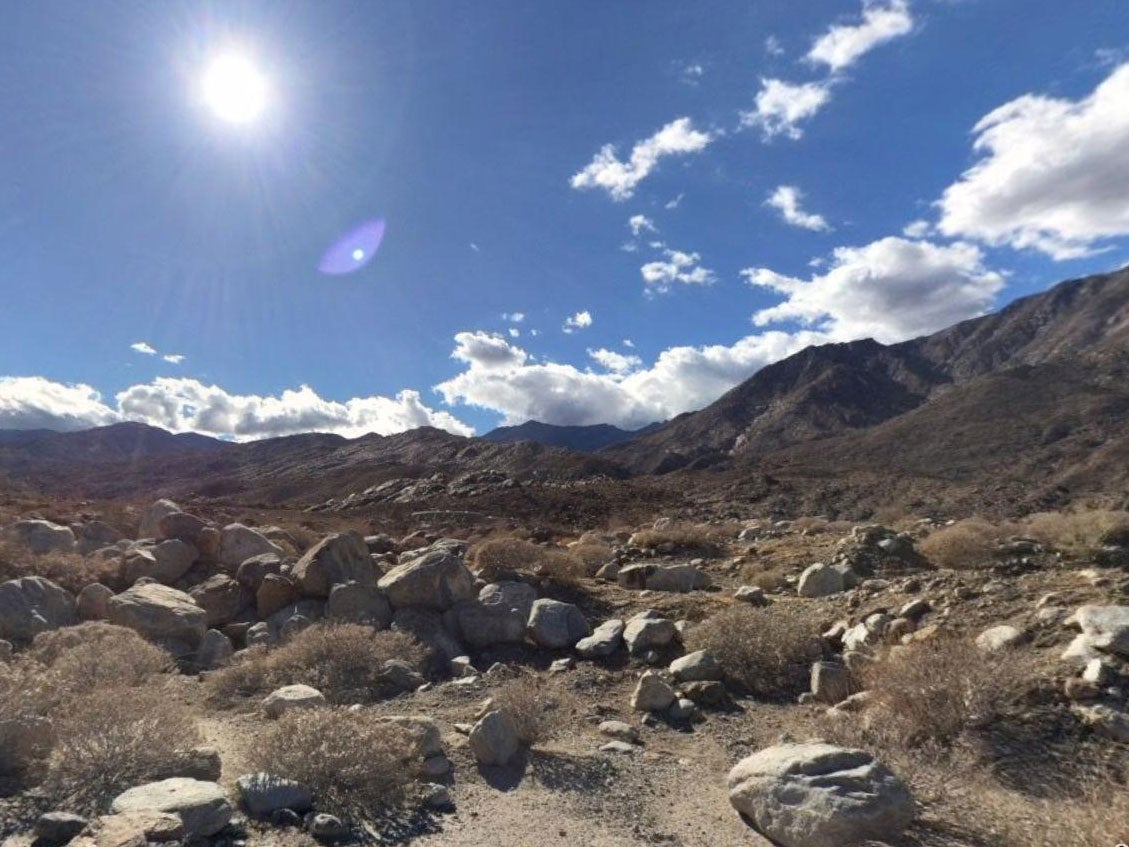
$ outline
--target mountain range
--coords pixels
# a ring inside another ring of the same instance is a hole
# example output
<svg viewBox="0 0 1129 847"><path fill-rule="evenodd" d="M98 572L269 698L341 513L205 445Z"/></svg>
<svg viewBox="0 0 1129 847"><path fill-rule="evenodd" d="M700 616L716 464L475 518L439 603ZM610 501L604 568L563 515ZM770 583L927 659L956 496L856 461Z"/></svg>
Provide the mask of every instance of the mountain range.
<svg viewBox="0 0 1129 847"><path fill-rule="evenodd" d="M585 516L640 498L686 504L861 515L887 505L926 512L1027 511L1094 497L1125 502L1129 475L1129 273L1128 269L1068 282L933 334L890 346L867 340L811 347L761 370L704 409L631 433L610 426L562 427L532 422L469 439L426 427L390 436L298 435L235 445L195 434L174 435L142 424L119 424L81 432L0 432L0 472L11 484L78 496L130 498L158 494L311 506L366 507L382 502L464 508L484 504L495 510L534 509L548 499L569 515L569 497L583 499Z"/></svg>

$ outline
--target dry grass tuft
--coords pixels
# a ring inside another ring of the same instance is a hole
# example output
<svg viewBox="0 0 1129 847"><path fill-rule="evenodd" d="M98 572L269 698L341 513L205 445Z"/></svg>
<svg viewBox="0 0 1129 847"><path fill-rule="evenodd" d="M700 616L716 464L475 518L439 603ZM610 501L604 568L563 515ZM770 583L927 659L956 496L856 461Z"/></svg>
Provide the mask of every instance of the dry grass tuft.
<svg viewBox="0 0 1129 847"><path fill-rule="evenodd" d="M304 783L311 788L319 809L357 820L363 820L394 806L401 800L413 773L412 752L410 729L385 721L368 711L351 712L340 707L309 710L296 710L285 714L259 739L254 756L256 767Z"/></svg>
<svg viewBox="0 0 1129 847"><path fill-rule="evenodd" d="M918 544L918 549L930 562L939 567L957 570L981 568L992 564L992 552L997 542L1007 534L1004 529L980 518L970 518L932 532Z"/></svg>
<svg viewBox="0 0 1129 847"><path fill-rule="evenodd" d="M548 692L544 683L535 676L527 674L505 682L493 695L494 705L506 709L514 719L519 737L524 744L531 745L545 741L551 736L556 724L553 718L553 696Z"/></svg>
<svg viewBox="0 0 1129 847"><path fill-rule="evenodd" d="M1117 510L1095 509L1081 509L1067 512L1037 513L1023 520L1023 532L1050 546L1076 556L1088 556L1104 544L1121 539L1129 540L1129 512Z"/></svg>
<svg viewBox="0 0 1129 847"><path fill-rule="evenodd" d="M117 580L120 567L117 561L102 559L87 559L77 553L54 552L36 555L12 540L0 542L0 582L28 576L39 576L50 580L75 594L90 584L97 582L112 584Z"/></svg>
<svg viewBox="0 0 1129 847"><path fill-rule="evenodd" d="M675 552L683 554L695 554L705 557L715 557L721 555L724 540L734 538L737 533L727 534L729 527L717 527L713 528L689 524L675 524L662 529L645 529L635 532L631 538L636 546L644 548L657 548L664 545L672 546Z"/></svg>
<svg viewBox="0 0 1129 847"><path fill-rule="evenodd" d="M565 585L575 584L578 580L589 575L587 566L583 560L565 550L544 547L516 538L500 538L487 541L478 546L474 555L475 569L480 577L488 581L495 581L510 574L539 576Z"/></svg>
<svg viewBox="0 0 1129 847"><path fill-rule="evenodd" d="M42 665L48 682L61 696L82 693L92 688L98 688L141 685L155 675L175 671L175 661L166 651L147 641L133 630L103 622L89 622L37 635L25 657Z"/></svg>
<svg viewBox="0 0 1129 847"><path fill-rule="evenodd" d="M568 548L568 553L571 557L580 561L584 567L585 575L592 576L604 565L612 561L614 555L612 549L604 544L594 543L579 543Z"/></svg>
<svg viewBox="0 0 1129 847"><path fill-rule="evenodd" d="M240 659L211 675L206 682L210 699L220 703L232 703L244 698L262 696L279 687L292 684L307 684L320 690L331 703L344 704L375 702L400 692L390 684L383 671L384 662L394 659L408 662L415 670L421 670L428 659L428 650L409 634L392 631L375 632L371 627L354 624L320 624L305 629L277 648L251 648Z"/></svg>
<svg viewBox="0 0 1129 847"><path fill-rule="evenodd" d="M818 627L809 615L800 610L789 610L784 603L765 608L752 608L744 605L734 606L716 614L693 627L687 635L687 650L707 650L717 658L728 680L757 696L769 699L790 697L805 689L809 683L810 665L821 656L822 650Z"/></svg>

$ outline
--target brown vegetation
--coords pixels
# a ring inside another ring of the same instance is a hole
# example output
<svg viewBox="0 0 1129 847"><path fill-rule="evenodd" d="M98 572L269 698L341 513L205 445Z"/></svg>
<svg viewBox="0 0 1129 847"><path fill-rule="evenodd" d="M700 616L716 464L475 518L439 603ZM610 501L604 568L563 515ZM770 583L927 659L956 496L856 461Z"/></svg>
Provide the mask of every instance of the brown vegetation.
<svg viewBox="0 0 1129 847"><path fill-rule="evenodd" d="M9 540L0 542L0 582L28 576L38 576L51 580L75 594L89 584L97 582L113 584L118 575L119 563L115 560L86 558L77 553L52 552L43 554L33 554L23 546Z"/></svg>
<svg viewBox="0 0 1129 847"><path fill-rule="evenodd" d="M980 518L970 518L932 532L918 544L918 551L936 566L956 570L980 568L991 564L992 551L997 543L1006 533L998 526Z"/></svg>
<svg viewBox="0 0 1129 847"><path fill-rule="evenodd" d="M485 542L478 546L474 553L474 566L480 577L489 581L503 578L508 574L521 574L538 576L563 584L573 584L578 580L589 575L585 562L568 552L558 548L544 547L516 538L497 538Z"/></svg>
<svg viewBox="0 0 1129 847"><path fill-rule="evenodd" d="M552 712L553 702L543 682L533 675L523 675L504 683L493 696L495 705L505 709L514 720L519 738L529 746L549 739L556 722L556 717Z"/></svg>

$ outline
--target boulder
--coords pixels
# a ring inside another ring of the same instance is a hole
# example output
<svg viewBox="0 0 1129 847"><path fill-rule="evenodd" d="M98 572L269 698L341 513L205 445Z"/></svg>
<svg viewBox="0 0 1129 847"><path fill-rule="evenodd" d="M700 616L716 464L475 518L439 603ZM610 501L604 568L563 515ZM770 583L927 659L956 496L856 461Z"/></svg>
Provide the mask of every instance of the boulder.
<svg viewBox="0 0 1129 847"><path fill-rule="evenodd" d="M527 621L536 597L536 590L526 583L515 581L488 584L481 589L477 600L458 604L444 614L449 627L464 643L476 648L482 648L499 644L524 642Z"/></svg>
<svg viewBox="0 0 1129 847"><path fill-rule="evenodd" d="M299 782L264 772L241 775L235 782L242 804L253 817L265 818L282 809L288 809L300 813L304 813L310 810L313 804L312 792L307 786Z"/></svg>
<svg viewBox="0 0 1129 847"><path fill-rule="evenodd" d="M111 804L111 810L116 814L135 812L156 812L176 815L182 821L185 839L203 838L213 835L225 827L231 819L233 810L221 786L215 783L183 778L172 778L135 787L119 795Z"/></svg>
<svg viewBox="0 0 1129 847"><path fill-rule="evenodd" d="M539 599L532 604L527 627L528 635L538 646L548 649L562 649L574 647L579 640L591 632L582 611L575 605L549 599Z"/></svg>
<svg viewBox="0 0 1129 847"><path fill-rule="evenodd" d="M733 595L735 600L741 602L757 607L768 606L769 600L765 593L764 589L758 586L751 586L745 585L737 588Z"/></svg>
<svg viewBox="0 0 1129 847"><path fill-rule="evenodd" d="M638 744L640 741L638 730L633 726L622 721L614 720L607 720L600 723L597 730L603 735L617 741L633 744Z"/></svg>
<svg viewBox="0 0 1129 847"><path fill-rule="evenodd" d="M678 632L673 621L659 616L657 612L649 610L637 615L627 621L623 635L624 640L632 655L641 655L649 650L664 648L678 639Z"/></svg>
<svg viewBox="0 0 1129 847"><path fill-rule="evenodd" d="M631 698L631 707L634 711L647 712L657 712L667 710L677 699L674 689L655 671L646 671L641 676Z"/></svg>
<svg viewBox="0 0 1129 847"><path fill-rule="evenodd" d="M281 610L294 603L298 598L298 591L294 582L288 577L277 574L266 574L255 593L257 615L263 619L272 617Z"/></svg>
<svg viewBox="0 0 1129 847"><path fill-rule="evenodd" d="M816 701L829 705L834 705L846 699L851 693L851 674L845 665L837 662L819 661L812 665L811 676L810 693Z"/></svg>
<svg viewBox="0 0 1129 847"><path fill-rule="evenodd" d="M622 644L625 625L621 619L610 619L597 626L591 635L578 641L575 646L577 653L587 658L594 658L611 656Z"/></svg>
<svg viewBox="0 0 1129 847"><path fill-rule="evenodd" d="M199 557L199 553L195 546L185 541L178 539L169 539L160 542L150 549L155 561L155 567L150 575L159 582L168 585L174 584L184 576Z"/></svg>
<svg viewBox="0 0 1129 847"><path fill-rule="evenodd" d="M155 502L145 509L142 515L138 532L138 537L142 539L158 539L160 520L167 515L181 512L180 507L171 500L163 499Z"/></svg>
<svg viewBox="0 0 1129 847"><path fill-rule="evenodd" d="M468 740L476 761L483 765L492 766L502 766L508 763L519 750L520 743L515 722L507 710L493 710L484 715L471 729Z"/></svg>
<svg viewBox="0 0 1129 847"><path fill-rule="evenodd" d="M110 599L113 595L113 591L106 586L99 583L91 583L83 588L79 593L77 599L77 614L80 620L86 621L95 620L105 620L108 616Z"/></svg>
<svg viewBox="0 0 1129 847"><path fill-rule="evenodd" d="M9 527L5 533L6 537L25 547L33 554L43 554L55 552L69 553L77 551L76 537L72 529L44 520L35 519L18 521Z"/></svg>
<svg viewBox="0 0 1129 847"><path fill-rule="evenodd" d="M443 615L432 609L416 607L399 608L393 616L392 629L409 633L438 654L438 659L444 663L462 655L466 652L456 637L444 625Z"/></svg>
<svg viewBox="0 0 1129 847"><path fill-rule="evenodd" d="M1089 650L1101 653L1110 653L1129 659L1129 606L1108 606L1086 605L1077 609L1065 623L1081 628L1081 639Z"/></svg>
<svg viewBox="0 0 1129 847"><path fill-rule="evenodd" d="M886 767L864 752L818 742L772 746L742 760L728 773L729 800L754 828L781 847L843 847L872 840L892 842L914 818L914 803L908 787Z"/></svg>
<svg viewBox="0 0 1129 847"><path fill-rule="evenodd" d="M475 591L474 577L460 556L441 550L433 550L404 564L398 565L379 579L378 586L388 597L395 608L416 606L445 610L457 603L472 599Z"/></svg>
<svg viewBox="0 0 1129 847"><path fill-rule="evenodd" d="M410 754L413 759L422 761L445 755L440 728L437 722L430 717L419 715L408 715L404 716L382 716L377 719L383 722L392 723L406 731L406 735L411 746Z"/></svg>
<svg viewBox="0 0 1129 847"><path fill-rule="evenodd" d="M77 619L75 598L60 586L42 577L30 576L0 583L0 638L16 642L30 641L37 633L75 624Z"/></svg>
<svg viewBox="0 0 1129 847"><path fill-rule="evenodd" d="M333 586L352 582L365 587L373 587L377 579L377 572L371 560L362 536L353 531L329 535L320 541L302 556L294 567L292 575L305 596L328 597Z"/></svg>
<svg viewBox="0 0 1129 847"><path fill-rule="evenodd" d="M67 844L86 828L88 822L86 818L71 813L55 811L43 814L37 820L34 831L38 847L48 847Z"/></svg>
<svg viewBox="0 0 1129 847"><path fill-rule="evenodd" d="M236 572L236 580L252 592L257 592L263 581L269 575L279 575L282 571L283 559L275 553L266 553L251 557L240 564Z"/></svg>
<svg viewBox="0 0 1129 847"><path fill-rule="evenodd" d="M263 699L261 706L265 714L271 718L277 718L286 712L295 709L301 709L318 707L326 704L326 699L322 693L311 686L298 684L280 687Z"/></svg>
<svg viewBox="0 0 1129 847"><path fill-rule="evenodd" d="M204 634L197 652L196 665L203 670L213 670L226 664L234 653L234 647L228 636L216 629L209 629Z"/></svg>
<svg viewBox="0 0 1129 847"><path fill-rule="evenodd" d="M232 578L224 574L215 574L193 588L189 593L199 607L205 610L207 617L207 624L211 627L221 626L234 620L249 599L240 585Z"/></svg>
<svg viewBox="0 0 1129 847"><path fill-rule="evenodd" d="M208 627L208 615L187 593L156 583L137 584L126 591L111 598L108 603L108 618L111 623L131 628L150 640L175 640L194 646L198 645Z"/></svg>
<svg viewBox="0 0 1129 847"><path fill-rule="evenodd" d="M800 577L797 588L799 596L813 598L827 596L839 593L844 590L844 583L843 574L832 566L824 563L814 563L804 570Z"/></svg>
<svg viewBox="0 0 1129 847"><path fill-rule="evenodd" d="M699 650L685 655L673 661L670 666L669 670L674 679L679 682L687 682L717 680L721 680L723 676L721 666L713 655L703 650Z"/></svg>
<svg viewBox="0 0 1129 847"><path fill-rule="evenodd" d="M659 565L655 564L636 564L622 567L617 571L616 580L621 587L632 589L684 593L709 586L709 577L694 565L684 564Z"/></svg>
<svg viewBox="0 0 1129 847"><path fill-rule="evenodd" d="M393 613L387 598L376 588L374 581L367 584L350 582L335 584L330 591L326 607L326 617L331 620L369 625L382 630L388 628L392 621Z"/></svg>
<svg viewBox="0 0 1129 847"><path fill-rule="evenodd" d="M97 550L111 546L123 539L123 534L108 523L98 520L93 520L79 525L75 531L77 542L77 551L83 555L87 555Z"/></svg>
<svg viewBox="0 0 1129 847"><path fill-rule="evenodd" d="M157 520L155 537L159 540L180 540L195 546L202 532L209 527L208 523L199 517L182 512L171 512L162 516Z"/></svg>
<svg viewBox="0 0 1129 847"><path fill-rule="evenodd" d="M280 556L284 555L283 549L258 531L239 523L232 523L222 528L218 556L219 564L232 572L236 571L242 562L252 557L266 553L273 553Z"/></svg>
<svg viewBox="0 0 1129 847"><path fill-rule="evenodd" d="M977 636L975 643L978 648L986 652L998 652L1016 647L1024 643L1028 637L1024 631L1009 625L1000 625L985 630Z"/></svg>

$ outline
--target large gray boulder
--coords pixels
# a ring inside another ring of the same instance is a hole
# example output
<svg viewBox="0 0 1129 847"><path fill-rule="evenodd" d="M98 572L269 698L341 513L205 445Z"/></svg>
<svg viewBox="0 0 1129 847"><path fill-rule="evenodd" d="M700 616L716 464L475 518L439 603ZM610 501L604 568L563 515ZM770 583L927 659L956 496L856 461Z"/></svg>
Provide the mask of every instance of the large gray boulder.
<svg viewBox="0 0 1129 847"><path fill-rule="evenodd" d="M160 542L150 549L156 563L150 576L165 585L172 585L182 578L189 570L199 557L198 551L194 545L179 539L167 539Z"/></svg>
<svg viewBox="0 0 1129 847"><path fill-rule="evenodd" d="M171 512L160 517L156 524L156 539L161 540L179 540L196 546L202 533L209 527L208 523L197 516L182 512Z"/></svg>
<svg viewBox="0 0 1129 847"><path fill-rule="evenodd" d="M311 790L304 784L265 772L257 772L240 776L235 782L244 806L253 817L264 818L279 810L286 809L303 814L312 808L313 799Z"/></svg>
<svg viewBox="0 0 1129 847"><path fill-rule="evenodd" d="M215 574L191 589L189 593L195 602L206 612L208 627L222 626L234 620L244 606L249 605L250 595L232 578L224 574Z"/></svg>
<svg viewBox="0 0 1129 847"><path fill-rule="evenodd" d="M201 641L196 658L196 665L203 670L213 670L223 666L228 662L234 653L234 647L228 636L216 629L209 629L205 633Z"/></svg>
<svg viewBox="0 0 1129 847"><path fill-rule="evenodd" d="M60 586L42 577L31 576L0 583L0 638L16 642L30 641L37 633L75 624L77 619L75 598Z"/></svg>
<svg viewBox="0 0 1129 847"><path fill-rule="evenodd" d="M472 727L468 740L476 761L483 765L492 766L503 766L511 760L520 748L520 741L515 723L508 711L503 709L488 712Z"/></svg>
<svg viewBox="0 0 1129 847"><path fill-rule="evenodd" d="M677 698L676 692L668 682L655 671L647 671L642 674L632 695L631 706L634 711L647 712L656 712L666 710L674 703Z"/></svg>
<svg viewBox="0 0 1129 847"><path fill-rule="evenodd" d="M687 682L721 680L723 676L722 668L714 656L706 651L698 650L687 654L673 661L670 666L669 670L673 678L679 682Z"/></svg>
<svg viewBox="0 0 1129 847"><path fill-rule="evenodd" d="M450 627L464 643L477 649L504 643L520 643L524 641L527 621L536 597L536 590L524 582L503 582L485 586L480 592L478 600L458 604L446 613L445 617Z"/></svg>
<svg viewBox="0 0 1129 847"><path fill-rule="evenodd" d="M58 525L46 520L31 519L18 521L8 528L5 534L7 538L27 548L33 554L43 554L57 552L70 553L78 549L75 534L69 527Z"/></svg>
<svg viewBox="0 0 1129 847"><path fill-rule="evenodd" d="M576 652L585 658L595 658L611 656L623 644L624 622L619 619L609 619L595 628L591 635L581 639L575 646Z"/></svg>
<svg viewBox="0 0 1129 847"><path fill-rule="evenodd" d="M662 617L654 610L647 610L634 616L627 621L622 637L632 655L640 655L652 649L662 649L678 639L678 631L673 621Z"/></svg>
<svg viewBox="0 0 1129 847"><path fill-rule="evenodd" d="M194 647L198 645L207 629L207 613L186 593L158 583L143 583L132 587L110 599L108 603L108 619L112 623L133 629L148 639L159 641L171 640L181 642Z"/></svg>
<svg viewBox="0 0 1129 847"><path fill-rule="evenodd" d="M436 652L438 658L444 663L462 655L466 652L463 646L444 623L444 616L435 610L421 607L407 607L396 610L392 623L393 630L409 633L422 643Z"/></svg>
<svg viewBox="0 0 1129 847"><path fill-rule="evenodd" d="M710 583L709 577L696 566L689 564L677 564L663 565L646 563L625 566L619 569L616 578L621 587L632 589L684 593L708 587Z"/></svg>
<svg viewBox="0 0 1129 847"><path fill-rule="evenodd" d="M386 597L376 588L374 583L364 584L350 582L334 585L331 590L326 606L326 617L330 620L368 625L378 629L387 629L391 623L393 614L391 607Z"/></svg>
<svg viewBox="0 0 1129 847"><path fill-rule="evenodd" d="M527 632L536 645L548 649L562 649L574 647L578 641L591 633L582 611L575 605L549 599L539 599L532 604L527 626Z"/></svg>
<svg viewBox="0 0 1129 847"><path fill-rule="evenodd" d="M843 573L831 565L823 563L815 563L804 570L800 577L797 588L800 597L816 598L836 594L845 590Z"/></svg>
<svg viewBox="0 0 1129 847"><path fill-rule="evenodd" d="M783 847L845 847L870 840L893 841L914 818L914 803L908 787L883 765L864 752L818 742L780 745L764 749L742 760L729 772L728 783L731 804L761 833Z"/></svg>
<svg viewBox="0 0 1129 847"><path fill-rule="evenodd" d="M326 704L326 698L321 692L310 686L302 684L296 684L280 687L264 698L261 705L265 714L271 718L278 718L286 712L295 709L304 709L315 708Z"/></svg>
<svg viewBox="0 0 1129 847"><path fill-rule="evenodd" d="M233 811L222 787L215 783L186 778L172 778L135 787L121 794L112 802L111 809L116 815L134 812L156 812L176 815L183 823L185 839L204 838L215 834L225 827L231 819Z"/></svg>
<svg viewBox="0 0 1129 847"><path fill-rule="evenodd" d="M284 555L284 549L258 531L239 523L232 523L222 528L218 558L219 565L233 572L247 559L265 553L273 553L280 556Z"/></svg>
<svg viewBox="0 0 1129 847"><path fill-rule="evenodd" d="M393 568L379 580L378 586L388 597L395 608L418 606L441 610L445 610L457 603L472 599L475 592L473 575L466 566L461 556L439 549L428 552L417 558Z"/></svg>
<svg viewBox="0 0 1129 847"><path fill-rule="evenodd" d="M377 572L373 564L362 536L354 530L331 535L323 539L307 551L295 565L292 574L305 596L328 597L333 586L352 582L362 586L374 586L377 580Z"/></svg>
<svg viewBox="0 0 1129 847"><path fill-rule="evenodd" d="M1078 608L1066 623L1081 629L1081 633L1068 648L1068 653L1075 652L1088 658L1109 653L1125 658L1129 658L1129 606L1109 606L1087 605Z"/></svg>
<svg viewBox="0 0 1129 847"><path fill-rule="evenodd" d="M77 599L77 613L79 618L84 621L97 620L105 620L108 616L108 608L109 600L114 594L111 589L100 583L91 583L83 588L79 593Z"/></svg>
<svg viewBox="0 0 1129 847"><path fill-rule="evenodd" d="M138 537L142 539L156 539L159 535L159 524L161 519L167 515L182 512L181 508L174 501L163 499L155 502L148 507L142 515L138 533Z"/></svg>
<svg viewBox="0 0 1129 847"><path fill-rule="evenodd" d="M123 539L123 534L115 528L104 521L92 520L78 526L75 531L77 542L77 549L79 553L86 555L103 548L111 546Z"/></svg>

